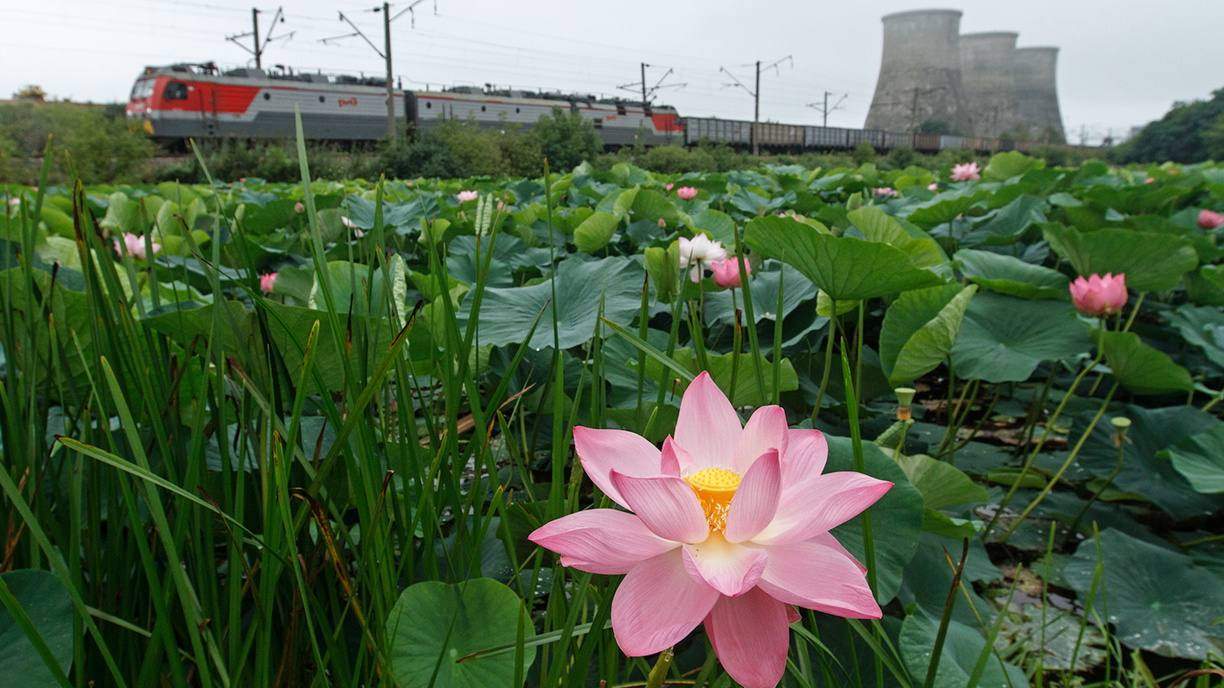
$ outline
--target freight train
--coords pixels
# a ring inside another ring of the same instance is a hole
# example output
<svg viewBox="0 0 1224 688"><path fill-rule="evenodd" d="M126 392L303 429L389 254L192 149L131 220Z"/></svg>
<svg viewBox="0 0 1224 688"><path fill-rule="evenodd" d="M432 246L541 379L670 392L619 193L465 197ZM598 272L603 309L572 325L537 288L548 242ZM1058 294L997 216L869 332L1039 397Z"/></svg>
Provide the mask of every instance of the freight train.
<svg viewBox="0 0 1224 688"><path fill-rule="evenodd" d="M222 71L213 63L145 67L133 86L126 112L153 138L168 141L215 138L253 139L293 137L295 110L301 113L304 135L311 140L372 141L387 136L386 81L366 77L245 68ZM981 152L1016 149L1025 150L1032 144L1004 139L759 122L703 117L681 117L674 107L587 95L455 86L439 90L393 90L395 118L419 133L450 119L468 120L488 127L530 126L555 109L571 111L590 121L606 147L714 143L739 147L752 145L754 132L759 148L771 151L850 150L865 142L880 151L903 147L928 152L950 149L969 149Z"/></svg>

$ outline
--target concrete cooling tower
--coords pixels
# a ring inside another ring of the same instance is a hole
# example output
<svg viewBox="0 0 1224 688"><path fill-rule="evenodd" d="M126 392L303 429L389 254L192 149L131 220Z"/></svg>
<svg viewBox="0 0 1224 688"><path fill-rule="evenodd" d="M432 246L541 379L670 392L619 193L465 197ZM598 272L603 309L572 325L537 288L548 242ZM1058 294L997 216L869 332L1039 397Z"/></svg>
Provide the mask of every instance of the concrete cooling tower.
<svg viewBox="0 0 1224 688"><path fill-rule="evenodd" d="M1013 75L1015 83L1017 105L1020 124L1031 140L1059 143L1065 143L1065 134L1062 122L1056 85L1056 71L1058 47L1028 47L1016 49L1013 55Z"/></svg>
<svg viewBox="0 0 1224 688"><path fill-rule="evenodd" d="M1013 131L1019 123L1018 110L1014 77L1014 64L1013 57L1018 34L1014 32L983 32L960 35L960 52L962 71L962 80L966 104L971 114L975 135L994 138Z"/></svg>
<svg viewBox="0 0 1224 688"><path fill-rule="evenodd" d="M967 134L973 131L970 113L964 101L959 40L960 10L917 10L890 14L883 17L883 41L882 62L875 92L866 122L866 128L902 131L939 127L953 133Z"/></svg>

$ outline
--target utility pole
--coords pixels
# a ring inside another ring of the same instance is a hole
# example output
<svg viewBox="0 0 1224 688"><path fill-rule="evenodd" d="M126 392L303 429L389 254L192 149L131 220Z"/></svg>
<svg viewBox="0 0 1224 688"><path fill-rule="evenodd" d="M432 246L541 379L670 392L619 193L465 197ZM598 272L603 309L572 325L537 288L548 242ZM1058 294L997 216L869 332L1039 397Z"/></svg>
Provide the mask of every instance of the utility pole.
<svg viewBox="0 0 1224 688"><path fill-rule="evenodd" d="M641 75L641 82L642 104L643 109L648 108L648 101L646 77L646 70L647 64L643 62L640 63Z"/></svg>
<svg viewBox="0 0 1224 688"><path fill-rule="evenodd" d="M843 94L839 100L834 105L830 107L829 102L829 97L836 94L827 90L823 91L823 104L813 103L809 103L808 106L813 108L822 113L822 126L828 126L828 117L830 113L841 108L841 104L846 100L849 94Z"/></svg>
<svg viewBox="0 0 1224 688"><path fill-rule="evenodd" d="M261 70L262 66L261 60L262 54L262 48L260 44L260 36L258 19L260 12L259 8L252 7L251 12L253 29L252 33L253 51L256 68Z"/></svg>
<svg viewBox="0 0 1224 688"><path fill-rule="evenodd" d="M295 32L280 36L272 36L277 26L285 22L282 7L278 7L266 34L261 40L259 24L259 17L261 10L252 6L251 12L252 26L252 31L239 34L226 35L226 40L234 43L253 56L256 69L262 69L262 56L269 43L274 40L292 38ZM251 46L249 47L240 39L251 38Z"/></svg>
<svg viewBox="0 0 1224 688"><path fill-rule="evenodd" d="M383 14L384 39L382 50L350 19L342 11L338 12L339 20L345 22L353 29L352 33L320 39L319 42L325 44L347 38L360 37L385 61L385 76L388 140L395 141L398 136L395 111L396 91L394 83L392 55L391 26L393 21L406 13L410 15L413 28L415 24L414 8L426 0L416 0L392 16L390 2L369 9L370 12Z"/></svg>
<svg viewBox="0 0 1224 688"><path fill-rule="evenodd" d="M676 83L664 85L664 81L675 72L671 67L659 78L653 86L648 86L646 79L646 69L650 67L662 67L642 62L640 66L640 81L618 85L617 89L640 94L641 102L644 109L648 107L652 97L657 91L668 88L684 88L688 83Z"/></svg>
<svg viewBox="0 0 1224 688"><path fill-rule="evenodd" d="M793 56L789 55L763 66L760 60L754 62L755 72L755 89L750 89L745 85L732 73L724 67L720 66L719 71L730 77L733 83L725 83L723 87L738 86L754 98L754 119L750 134L751 147L753 155L759 155L759 138L758 134L760 107L760 86L762 69L777 69L782 62L790 62L793 67Z"/></svg>
<svg viewBox="0 0 1224 688"><path fill-rule="evenodd" d="M395 99L393 79L393 73L391 39L391 25L390 6L388 2L383 2L382 11L384 22L384 44L386 75L386 96L388 139L395 142L397 136L397 129L395 115Z"/></svg>
<svg viewBox="0 0 1224 688"><path fill-rule="evenodd" d="M753 95L754 97L754 117L753 126L751 132L752 154L755 156L759 154L759 144L758 137L759 119L761 63L759 59L755 63L755 87Z"/></svg>

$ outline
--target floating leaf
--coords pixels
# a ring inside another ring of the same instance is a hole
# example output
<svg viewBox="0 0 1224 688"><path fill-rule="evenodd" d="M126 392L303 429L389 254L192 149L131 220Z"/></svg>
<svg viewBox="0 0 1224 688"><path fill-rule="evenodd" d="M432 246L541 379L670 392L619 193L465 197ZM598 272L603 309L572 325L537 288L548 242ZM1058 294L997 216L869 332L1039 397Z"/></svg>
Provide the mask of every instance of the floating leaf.
<svg viewBox="0 0 1224 688"><path fill-rule="evenodd" d="M1078 593L1115 626L1115 637L1127 645L1166 656L1205 660L1210 652L1219 652L1224 630L1214 622L1224 615L1224 581L1209 570L1198 566L1188 557L1177 552L1134 538L1114 529L1107 529L1096 538L1082 542L1063 570L1064 577ZM1102 570L1099 590L1091 597L1098 560Z"/></svg>
<svg viewBox="0 0 1224 688"><path fill-rule="evenodd" d="M73 659L75 614L68 592L56 577L47 571L24 569L3 573L0 577L20 606L64 673L68 674ZM59 687L59 683L23 630L4 606L0 605L0 678L0 685L28 688Z"/></svg>
<svg viewBox="0 0 1224 688"><path fill-rule="evenodd" d="M986 644L985 638L971 627L956 621L949 621L933 688L963 688L967 686ZM920 613L908 615L903 622L900 638L900 651L907 667L913 676L922 678L927 675L939 627L938 621ZM1023 670L1002 660L991 651L977 684L982 688L1027 688L1028 682Z"/></svg>
<svg viewBox="0 0 1224 688"><path fill-rule="evenodd" d="M534 637L533 625L520 598L508 587L491 579L477 578L450 585L436 581L417 583L404 590L389 614L386 627L391 671L397 683L404 688L485 688L491 686L514 686L516 647L520 632L526 641ZM535 648L527 645L523 652L522 664L525 670L534 662Z"/></svg>

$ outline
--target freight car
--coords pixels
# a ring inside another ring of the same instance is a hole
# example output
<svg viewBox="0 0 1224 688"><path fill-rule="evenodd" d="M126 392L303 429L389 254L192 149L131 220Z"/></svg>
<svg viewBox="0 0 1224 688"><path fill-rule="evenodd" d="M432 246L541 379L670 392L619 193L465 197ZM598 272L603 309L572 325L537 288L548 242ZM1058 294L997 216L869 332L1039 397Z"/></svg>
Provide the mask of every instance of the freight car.
<svg viewBox="0 0 1224 688"><path fill-rule="evenodd" d="M486 127L531 126L555 109L576 113L591 123L606 147L712 143L746 148L755 141L765 151L851 150L865 142L880 151L903 148L929 153L963 148L986 154L1001 150L1028 150L1036 144L991 138L747 121L709 117L681 117L674 107L587 95L456 86L439 90L393 90L395 118L416 131L426 131L449 119L471 121ZM188 138L290 138L295 134L294 111L301 113L304 133L309 139L340 141L372 141L382 139L387 132L386 81L374 78L242 68L223 71L212 63L146 67L132 89L126 113L156 139L179 141Z"/></svg>

